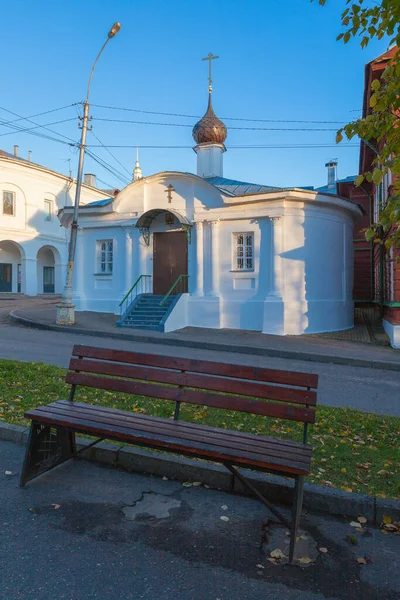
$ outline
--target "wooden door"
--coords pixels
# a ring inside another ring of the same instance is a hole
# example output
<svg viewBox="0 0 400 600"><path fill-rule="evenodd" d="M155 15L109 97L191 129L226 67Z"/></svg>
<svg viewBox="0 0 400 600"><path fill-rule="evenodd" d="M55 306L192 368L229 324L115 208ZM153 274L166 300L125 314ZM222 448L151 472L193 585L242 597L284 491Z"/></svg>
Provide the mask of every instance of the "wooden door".
<svg viewBox="0 0 400 600"><path fill-rule="evenodd" d="M6 263L0 263L0 292L12 292L12 264Z"/></svg>
<svg viewBox="0 0 400 600"><path fill-rule="evenodd" d="M187 240L185 232L161 232L153 234L153 293L156 295L165 295L170 289L180 275L187 275L188 269L187 244ZM187 291L187 283L184 281L184 287L179 289L178 292Z"/></svg>
<svg viewBox="0 0 400 600"><path fill-rule="evenodd" d="M51 267L47 266L43 268L43 293L54 293L55 289L55 268L50 266Z"/></svg>

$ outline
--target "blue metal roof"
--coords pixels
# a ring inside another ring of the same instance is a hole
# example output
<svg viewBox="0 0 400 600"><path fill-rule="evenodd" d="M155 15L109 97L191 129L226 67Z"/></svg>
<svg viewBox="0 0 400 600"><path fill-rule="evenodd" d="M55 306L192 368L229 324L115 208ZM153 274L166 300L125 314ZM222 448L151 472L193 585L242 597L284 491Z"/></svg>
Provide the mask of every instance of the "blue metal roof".
<svg viewBox="0 0 400 600"><path fill-rule="evenodd" d="M112 198L109 198L101 200L91 202L84 205L81 205L80 208L97 207L95 206L100 207L109 205L114 200L113 196Z"/></svg>
<svg viewBox="0 0 400 600"><path fill-rule="evenodd" d="M275 186L268 186L239 181L222 177L210 177L208 178L204 178L206 181L212 184L222 191L226 191L230 194L237 196L238 195L248 195L260 193L273 190L281 189Z"/></svg>
<svg viewBox="0 0 400 600"><path fill-rule="evenodd" d="M211 177L203 179L215 186L222 191L235 196L258 194L274 190L281 190L286 188L272 186L262 185L239 181L222 177ZM313 190L313 186L302 186L298 189Z"/></svg>
<svg viewBox="0 0 400 600"><path fill-rule="evenodd" d="M344 183L348 182L349 183L354 182L357 176L355 175L353 176L349 176L345 178L338 180L335 182L335 186L332 188L328 188L328 185L326 185L316 188L316 191L323 193L333 194L337 194L337 189L336 184L339 183Z"/></svg>

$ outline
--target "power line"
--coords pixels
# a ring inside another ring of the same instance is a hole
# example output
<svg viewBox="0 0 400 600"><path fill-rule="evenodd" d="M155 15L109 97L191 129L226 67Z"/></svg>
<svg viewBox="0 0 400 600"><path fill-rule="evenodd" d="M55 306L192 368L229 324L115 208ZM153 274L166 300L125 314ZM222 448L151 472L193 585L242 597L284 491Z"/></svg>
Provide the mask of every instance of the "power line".
<svg viewBox="0 0 400 600"><path fill-rule="evenodd" d="M6 124L10 124L15 123L21 120L28 120L35 117L40 116L63 110L67 108L71 108L77 104L72 104L70 105L66 105L62 107L57 108L38 113L36 113L27 117L20 117L17 119L12 120L5 123ZM7 109L2 109L7 112L11 112L12 111L7 111Z"/></svg>
<svg viewBox="0 0 400 600"><path fill-rule="evenodd" d="M274 119L255 119L243 118L225 117L221 117L222 119L227 120L250 122L259 122L282 123L297 123L332 124L343 125L347 120L339 121L329 121L307 120L296 120ZM164 112L156 111L152 111L137 109L92 104L91 106L105 109L140 113L145 114L151 114L158 115L200 119L202 116L177 113Z"/></svg>
<svg viewBox="0 0 400 600"><path fill-rule="evenodd" d="M194 126L190 124L172 123L165 123L146 121L138 121L118 119L109 119L105 118L93 117L94 120L107 122L122 123L145 125L165 126L178 127L182 127L191 128ZM263 131L326 131L335 132L338 130L335 128L272 128L250 127L237 127L233 126L228 128L231 130L240 130Z"/></svg>
<svg viewBox="0 0 400 600"><path fill-rule="evenodd" d="M111 174L115 177L121 181L126 185L126 182L130 183L126 177L114 168L104 161L98 156L91 151L86 148L86 154L89 156L96 162Z"/></svg>
<svg viewBox="0 0 400 600"><path fill-rule="evenodd" d="M52 125L59 124L76 120L74 116L73 118L66 119L49 123L42 125L37 125L33 127L25 128L19 128L15 130L19 132L20 133L27 133L33 130L40 128L48 129L47 125ZM1 134L0 133L0 137L11 135L15 132L13 131L5 133ZM1 122L0 123L3 126L8 126L7 123ZM66 139L72 139L65 136L62 136L62 134L57 134L63 137L66 137Z"/></svg>
<svg viewBox="0 0 400 600"><path fill-rule="evenodd" d="M130 171L121 163L109 149L108 147L104 145L95 133L91 130L92 135L100 142L101 146L102 147L106 150L117 163L128 173L129 177L133 176L132 175Z"/></svg>
<svg viewBox="0 0 400 600"><path fill-rule="evenodd" d="M341 148L358 147L359 144L344 144L339 145L333 144L297 144L279 145L255 144L253 145L240 145L226 146L227 149L280 149L294 149L317 148ZM190 149L193 147L189 145L113 145L109 145L107 146L103 145L88 145L87 148L97 148L101 147L106 148L111 148L130 149L138 147L140 149Z"/></svg>
<svg viewBox="0 0 400 600"><path fill-rule="evenodd" d="M34 121L28 117L23 117L20 115L1 106L0 109L15 116L20 120L26 120L30 122L39 128L42 128L58 136L66 139L74 145L75 145L75 141L72 139L49 128L45 125L41 125ZM46 136L37 132L33 132L29 129L20 127L19 125L11 124L0 120L0 125L6 126L18 132L24 133L23 132L27 133L55 141L62 142L62 140Z"/></svg>

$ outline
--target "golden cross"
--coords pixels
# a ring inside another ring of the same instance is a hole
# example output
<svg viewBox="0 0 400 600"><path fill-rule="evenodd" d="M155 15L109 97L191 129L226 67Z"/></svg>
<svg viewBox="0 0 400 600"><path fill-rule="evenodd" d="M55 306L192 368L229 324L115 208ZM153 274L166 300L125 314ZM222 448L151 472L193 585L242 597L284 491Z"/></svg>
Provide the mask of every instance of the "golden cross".
<svg viewBox="0 0 400 600"><path fill-rule="evenodd" d="M171 203L172 201L172 192L175 191L176 191L170 183L165 191L168 195L168 203Z"/></svg>
<svg viewBox="0 0 400 600"><path fill-rule="evenodd" d="M208 79L209 83L208 91L211 92L212 92L212 61L213 59L217 59L220 57L218 56L213 56L211 52L207 55L207 57L200 59L203 61L208 60L209 62L209 75Z"/></svg>

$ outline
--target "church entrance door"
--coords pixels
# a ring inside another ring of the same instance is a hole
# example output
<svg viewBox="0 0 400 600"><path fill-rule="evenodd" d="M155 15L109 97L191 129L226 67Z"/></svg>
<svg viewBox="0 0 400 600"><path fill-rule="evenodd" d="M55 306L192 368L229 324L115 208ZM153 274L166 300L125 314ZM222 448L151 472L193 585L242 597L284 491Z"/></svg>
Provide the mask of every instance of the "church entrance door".
<svg viewBox="0 0 400 600"><path fill-rule="evenodd" d="M188 257L187 238L185 232L180 231L178 232L161 232L153 234L153 293L156 295L166 295L180 275L187 275L188 271Z"/></svg>
<svg viewBox="0 0 400 600"><path fill-rule="evenodd" d="M6 263L0 263L0 292L12 292L12 264Z"/></svg>

